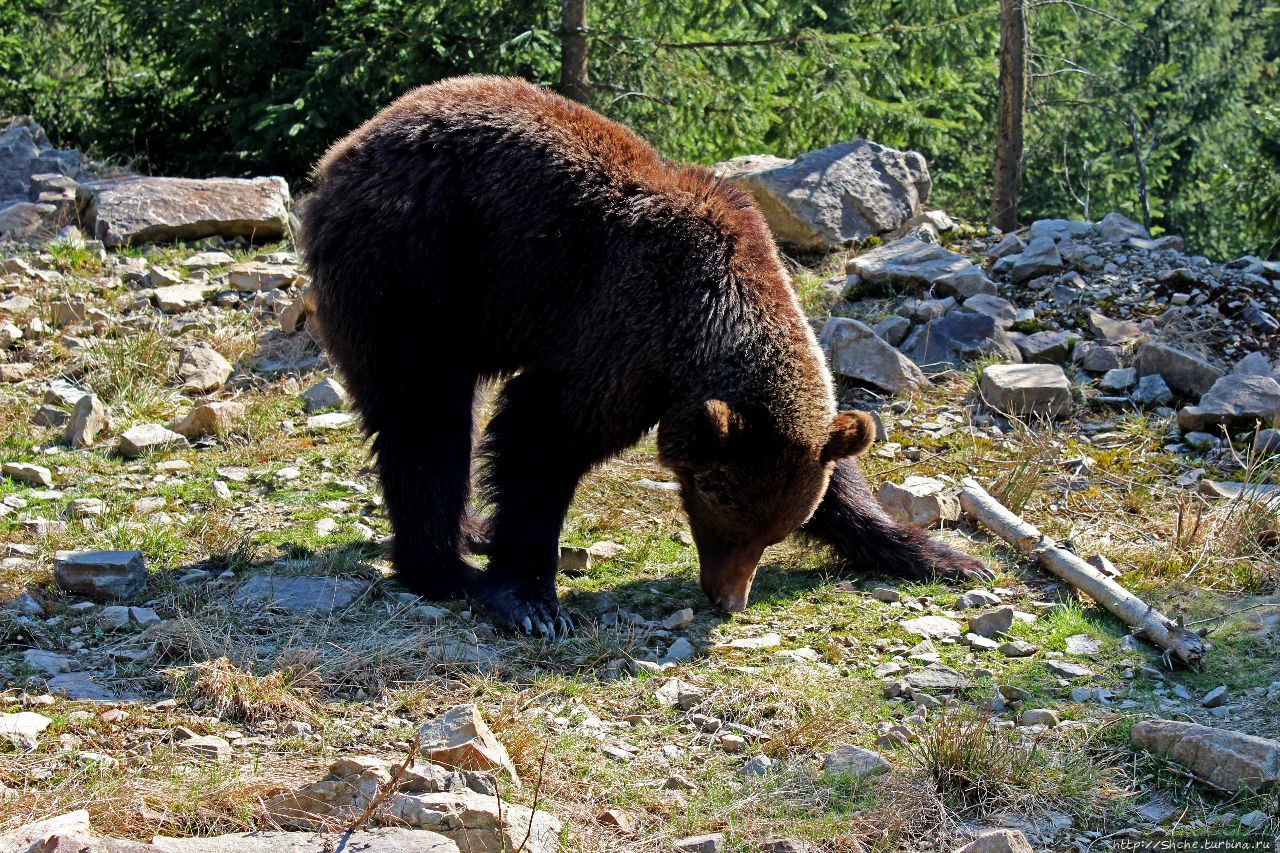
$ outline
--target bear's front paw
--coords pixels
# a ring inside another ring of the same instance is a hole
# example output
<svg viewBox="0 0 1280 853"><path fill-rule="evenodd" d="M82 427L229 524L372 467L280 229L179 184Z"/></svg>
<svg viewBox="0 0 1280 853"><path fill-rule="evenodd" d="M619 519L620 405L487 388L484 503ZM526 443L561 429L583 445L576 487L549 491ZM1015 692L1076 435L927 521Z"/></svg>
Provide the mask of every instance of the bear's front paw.
<svg viewBox="0 0 1280 853"><path fill-rule="evenodd" d="M572 630L572 623L566 614L561 613L553 594L550 598L520 590L513 586L501 585L488 589L476 596L477 603L502 627L531 636L541 636L552 642L568 638Z"/></svg>

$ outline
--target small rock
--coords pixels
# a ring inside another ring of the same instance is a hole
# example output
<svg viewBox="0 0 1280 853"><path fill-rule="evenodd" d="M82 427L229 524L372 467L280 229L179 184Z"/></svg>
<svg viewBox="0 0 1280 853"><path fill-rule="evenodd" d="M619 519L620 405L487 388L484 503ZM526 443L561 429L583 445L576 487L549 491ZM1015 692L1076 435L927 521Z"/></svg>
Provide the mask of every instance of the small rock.
<svg viewBox="0 0 1280 853"><path fill-rule="evenodd" d="M144 424L129 428L119 438L118 453L125 458L136 458L150 452L177 446L186 446L186 439L181 435L159 424Z"/></svg>
<svg viewBox="0 0 1280 853"><path fill-rule="evenodd" d="M1001 644L998 650L1003 656L1019 658L1031 656L1035 654L1038 650L1036 646L1024 640L1016 640Z"/></svg>
<svg viewBox="0 0 1280 853"><path fill-rule="evenodd" d="M695 655L696 651L691 642L683 636L675 640L668 648L662 660L663 663L672 662L682 662L690 659Z"/></svg>
<svg viewBox="0 0 1280 853"><path fill-rule="evenodd" d="M7 740L21 750L31 750L37 748L39 735L54 721L41 714L26 711L14 713L0 713L0 739ZM0 839L7 837L0 834Z"/></svg>
<svg viewBox="0 0 1280 853"><path fill-rule="evenodd" d="M94 394L83 394L76 403L64 434L65 443L74 448L86 447L92 444L100 433L108 428L108 418L106 408Z"/></svg>
<svg viewBox="0 0 1280 853"><path fill-rule="evenodd" d="M52 487L53 483L52 472L47 468L39 465L28 463L9 462L4 464L0 470L6 476L14 480L35 486Z"/></svg>
<svg viewBox="0 0 1280 853"><path fill-rule="evenodd" d="M417 729L422 755L429 760L444 767L453 767L464 770L504 772L518 788L520 781L515 767L506 750L485 723L476 705L470 704L454 707Z"/></svg>
<svg viewBox="0 0 1280 853"><path fill-rule="evenodd" d="M1135 368L1115 368L1107 371L1103 377L1098 381L1098 387L1104 390L1113 391L1126 391L1137 383L1137 374Z"/></svg>
<svg viewBox="0 0 1280 853"><path fill-rule="evenodd" d="M655 695L659 702L668 707L676 707L687 711L699 704L705 697L707 691L672 677L665 682L655 690Z"/></svg>
<svg viewBox="0 0 1280 853"><path fill-rule="evenodd" d="M189 439L212 435L222 435L230 431L234 424L244 416L245 408L243 404L237 401L218 401L198 405L182 419L176 420L169 426L172 431Z"/></svg>
<svg viewBox="0 0 1280 853"><path fill-rule="evenodd" d="M961 625L953 620L939 616L925 616L900 622L899 626L909 633L932 639L942 640L946 639L957 640L962 636L964 632Z"/></svg>
<svg viewBox="0 0 1280 853"><path fill-rule="evenodd" d="M682 853L721 853L724 849L724 836L720 833L709 834L687 837L674 842L675 848Z"/></svg>
<svg viewBox="0 0 1280 853"><path fill-rule="evenodd" d="M1061 269L1063 262L1057 246L1052 237L1044 236L1033 239L1021 253L1010 256L1013 261L1010 273L1013 284L1021 284L1044 275L1050 274Z"/></svg>
<svg viewBox="0 0 1280 853"><path fill-rule="evenodd" d="M888 772L892 765L883 757L877 753L854 745L846 744L837 747L822 757L821 770L831 775L848 774L857 779L865 778Z"/></svg>
<svg viewBox="0 0 1280 853"><path fill-rule="evenodd" d="M1149 407L1167 404L1172 401L1173 397L1171 390L1163 377L1158 374L1150 374L1139 378L1136 389L1131 393L1130 398L1136 404Z"/></svg>
<svg viewBox="0 0 1280 853"><path fill-rule="evenodd" d="M759 755L746 762L737 772L739 776L748 777L762 777L768 774L774 762L767 756L763 755Z"/></svg>
<svg viewBox="0 0 1280 853"><path fill-rule="evenodd" d="M1046 660L1044 664L1047 670L1052 674L1061 678L1072 679L1086 677L1092 677L1095 673L1089 668L1076 664L1055 660Z"/></svg>
<svg viewBox="0 0 1280 853"><path fill-rule="evenodd" d="M1035 850L1021 831L1009 829L996 829L982 834L976 839L968 844L956 849L953 853L1035 853Z"/></svg>
<svg viewBox="0 0 1280 853"><path fill-rule="evenodd" d="M1192 395L1203 395L1225 374L1199 355L1168 345L1149 341L1139 349L1136 364L1139 377L1155 374L1161 375L1171 390Z"/></svg>
<svg viewBox="0 0 1280 853"><path fill-rule="evenodd" d="M309 417L306 422L307 429L313 431L342 429L354 425L355 417L347 412L328 412Z"/></svg>
<svg viewBox="0 0 1280 853"><path fill-rule="evenodd" d="M679 630L688 626L694 620L694 611L690 608L685 608L668 615L662 622L662 627L667 630Z"/></svg>
<svg viewBox="0 0 1280 853"><path fill-rule="evenodd" d="M183 348L179 357L178 374L183 383L182 390L188 393L205 393L217 390L224 385L232 372L233 366L218 352L208 345L194 345Z"/></svg>
<svg viewBox="0 0 1280 853"><path fill-rule="evenodd" d="M908 673L905 679L914 690L951 692L968 688L969 684L968 680L955 670L943 665L934 663Z"/></svg>
<svg viewBox="0 0 1280 853"><path fill-rule="evenodd" d="M930 477L910 476L900 485L887 481L882 484L876 495L878 501L886 511L901 521L923 527L930 527L946 522L955 522L959 519L960 509L958 497L948 493L946 485L940 481Z"/></svg>
<svg viewBox="0 0 1280 853"><path fill-rule="evenodd" d="M928 381L917 365L880 337L869 327L859 321L842 317L833 317L825 324L820 337L820 343L835 373L895 394L903 394L928 387Z"/></svg>
<svg viewBox="0 0 1280 853"><path fill-rule="evenodd" d="M1224 684L1208 692L1203 698L1201 702L1202 706L1206 708L1215 708L1224 705L1228 700L1228 689Z"/></svg>
<svg viewBox="0 0 1280 853"><path fill-rule="evenodd" d="M1185 407L1178 412L1177 421L1179 428L1186 431L1202 431L1222 425L1230 427L1253 428L1259 423L1271 423L1280 407L1280 383L1269 377L1232 374L1218 379L1202 397L1197 405Z"/></svg>
<svg viewBox="0 0 1280 853"><path fill-rule="evenodd" d="M872 596L877 600L888 603L892 603L901 601L902 597L900 592L895 588L882 585L877 585L871 592Z"/></svg>
<svg viewBox="0 0 1280 853"><path fill-rule="evenodd" d="M990 639L1000 636L1008 632L1012 625L1014 617L1014 609L1007 606L989 612L970 617L968 621L969 632Z"/></svg>
<svg viewBox="0 0 1280 853"><path fill-rule="evenodd" d="M1059 718L1055 711L1048 709L1031 709L1023 712L1020 719L1020 725L1025 726L1043 725L1049 728L1056 727L1059 723Z"/></svg>
<svg viewBox="0 0 1280 853"><path fill-rule="evenodd" d="M312 386L302 393L301 398L308 413L317 412L332 409L339 409L345 407L349 400L348 394L341 384L332 378L327 378Z"/></svg>
<svg viewBox="0 0 1280 853"><path fill-rule="evenodd" d="M958 598L955 605L955 610L962 610L985 606L995 606L1000 604L1001 598L994 593L987 590L975 589L965 593Z"/></svg>

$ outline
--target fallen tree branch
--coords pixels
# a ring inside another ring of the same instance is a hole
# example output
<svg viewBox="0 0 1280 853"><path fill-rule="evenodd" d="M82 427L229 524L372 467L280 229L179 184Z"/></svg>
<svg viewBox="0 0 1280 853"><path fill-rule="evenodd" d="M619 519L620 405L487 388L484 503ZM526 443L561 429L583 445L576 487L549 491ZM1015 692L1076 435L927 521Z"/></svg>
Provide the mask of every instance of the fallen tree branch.
<svg viewBox="0 0 1280 853"><path fill-rule="evenodd" d="M962 481L960 500L962 509L1024 555L1035 558L1045 569L1076 589L1084 593L1131 628L1134 635L1163 648L1166 664L1175 659L1190 667L1197 667L1205 652L1205 646L1200 635L1172 621L1117 583L1099 572L1083 560L1044 535L1033 525L1006 508L970 477Z"/></svg>

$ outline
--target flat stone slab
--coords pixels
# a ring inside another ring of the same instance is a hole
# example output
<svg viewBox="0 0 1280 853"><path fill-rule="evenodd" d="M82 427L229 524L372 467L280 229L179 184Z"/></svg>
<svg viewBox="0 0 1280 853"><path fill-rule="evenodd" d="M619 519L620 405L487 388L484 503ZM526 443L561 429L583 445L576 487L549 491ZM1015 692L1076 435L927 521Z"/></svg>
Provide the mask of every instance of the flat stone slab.
<svg viewBox="0 0 1280 853"><path fill-rule="evenodd" d="M1183 765L1199 777L1221 789L1233 792L1248 791L1259 792L1273 787L1280 778L1280 742L1229 730L1209 727L1181 721L1155 719L1138 722L1131 730L1131 740L1135 746Z"/></svg>
<svg viewBox="0 0 1280 853"><path fill-rule="evenodd" d="M56 584L64 590L81 594L100 600L122 599L137 593L146 585L148 574L142 552L137 550L119 551L59 551L55 556L54 575Z"/></svg>
<svg viewBox="0 0 1280 853"><path fill-rule="evenodd" d="M907 237L880 247L850 260L846 271L856 275L869 284L916 293L933 292L941 296L954 296L965 299L982 294L995 295L996 287L983 271L964 257L935 244L922 241L914 237Z"/></svg>
<svg viewBox="0 0 1280 853"><path fill-rule="evenodd" d="M940 616L924 616L899 622L901 628L909 633L931 639L959 639L964 633L963 627L956 621Z"/></svg>
<svg viewBox="0 0 1280 853"><path fill-rule="evenodd" d="M922 690L927 692L934 691L951 692L968 688L970 683L963 675L952 669L940 664L930 664L921 669L910 672L906 675L906 681L915 689Z"/></svg>
<svg viewBox="0 0 1280 853"><path fill-rule="evenodd" d="M260 605L293 613L312 612L327 612L348 606L369 587L368 582L357 579L310 576L290 576L258 575L246 581L234 595L234 601L241 605Z"/></svg>
<svg viewBox="0 0 1280 853"><path fill-rule="evenodd" d="M1032 415L1058 417L1068 412L1071 406L1071 386L1062 368L1055 364L1015 364L1011 365L991 365L983 371L980 386L985 402L1001 411L1021 416Z"/></svg>
<svg viewBox="0 0 1280 853"><path fill-rule="evenodd" d="M334 834L306 832L251 832L199 838L173 838L158 836L152 839L151 846L159 853L314 853L331 848ZM419 829L391 828L355 831L346 840L343 849L360 853L458 853L459 849L457 843L438 833Z"/></svg>
<svg viewBox="0 0 1280 853"><path fill-rule="evenodd" d="M288 226L289 188L282 177L268 177L247 179L229 178L196 179L134 176L125 178L81 184L77 192L77 204L88 231L109 247L154 242L190 241L212 236L228 238L243 237L260 242L282 239Z"/></svg>

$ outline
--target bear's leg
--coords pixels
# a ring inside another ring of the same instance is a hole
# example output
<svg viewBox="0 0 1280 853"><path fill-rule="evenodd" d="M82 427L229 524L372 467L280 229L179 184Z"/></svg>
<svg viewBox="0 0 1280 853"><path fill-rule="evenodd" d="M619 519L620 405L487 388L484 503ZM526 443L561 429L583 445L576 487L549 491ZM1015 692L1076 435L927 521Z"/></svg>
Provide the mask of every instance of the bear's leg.
<svg viewBox="0 0 1280 853"><path fill-rule="evenodd" d="M399 580L414 593L430 599L445 600L464 597L474 586L479 572L462 559L462 522L469 490L475 380L462 374L435 382L425 398L430 408L413 415L403 410L404 401L384 412L373 399L357 399L370 431L377 431L374 443L386 509L394 528L393 561ZM381 377L377 387L398 387L391 378Z"/></svg>
<svg viewBox="0 0 1280 853"><path fill-rule="evenodd" d="M813 516L799 531L800 535L827 544L848 567L871 571L877 570L912 579L936 577L951 579L970 578L988 580L995 576L981 561L953 549L918 527L904 524L887 514L874 498L856 461L848 457L837 462L825 495Z"/></svg>
<svg viewBox="0 0 1280 853"><path fill-rule="evenodd" d="M560 531L579 480L600 457L598 438L570 426L567 388L557 379L527 371L509 381L501 394L498 410L487 427L481 451L487 461L481 478L487 495L496 508L490 521L489 564L475 598L494 618L514 628L555 638L570 631L570 621L559 612L555 588Z"/></svg>

